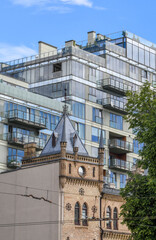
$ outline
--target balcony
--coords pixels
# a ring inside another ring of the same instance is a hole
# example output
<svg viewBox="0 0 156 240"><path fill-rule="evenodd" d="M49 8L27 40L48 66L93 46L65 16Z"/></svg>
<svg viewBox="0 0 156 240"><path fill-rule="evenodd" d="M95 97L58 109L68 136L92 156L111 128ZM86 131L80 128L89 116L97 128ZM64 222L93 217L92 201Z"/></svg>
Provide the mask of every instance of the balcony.
<svg viewBox="0 0 156 240"><path fill-rule="evenodd" d="M124 161L120 159L114 158L110 159L110 161L109 168L112 169L126 171L131 171L133 166L133 163L132 163L128 161Z"/></svg>
<svg viewBox="0 0 156 240"><path fill-rule="evenodd" d="M117 100L111 97L107 97L109 98L102 99L97 102L101 103L103 106L103 108L119 113L125 115L127 114L126 109L125 102Z"/></svg>
<svg viewBox="0 0 156 240"><path fill-rule="evenodd" d="M7 159L7 167L10 168L14 168L21 167L22 164L21 161L23 157L18 155L10 155L12 156L8 156Z"/></svg>
<svg viewBox="0 0 156 240"><path fill-rule="evenodd" d="M1 135L1 139L4 140L8 141L8 144L13 145L20 146L18 147L23 147L24 145L24 144L32 142L36 143L36 148L38 151L43 149L46 143L46 140L43 139L35 136L32 136L20 133L14 132L16 133L9 133Z"/></svg>
<svg viewBox="0 0 156 240"><path fill-rule="evenodd" d="M126 141L125 141L118 139L110 139L109 142L109 146L110 150L112 153L121 154L133 152L133 144Z"/></svg>
<svg viewBox="0 0 156 240"><path fill-rule="evenodd" d="M35 128L39 130L41 129L45 129L46 128L46 124L47 122L45 117L37 116L38 115L28 113L20 110L15 109L11 111L9 111L6 113L6 117L7 117L9 122L11 122L21 124L26 126Z"/></svg>
<svg viewBox="0 0 156 240"><path fill-rule="evenodd" d="M127 91L132 91L132 86L130 85L117 80L115 77L112 76L109 78L101 80L99 84L100 84L102 89L107 90L113 92L113 93L118 95L125 96Z"/></svg>

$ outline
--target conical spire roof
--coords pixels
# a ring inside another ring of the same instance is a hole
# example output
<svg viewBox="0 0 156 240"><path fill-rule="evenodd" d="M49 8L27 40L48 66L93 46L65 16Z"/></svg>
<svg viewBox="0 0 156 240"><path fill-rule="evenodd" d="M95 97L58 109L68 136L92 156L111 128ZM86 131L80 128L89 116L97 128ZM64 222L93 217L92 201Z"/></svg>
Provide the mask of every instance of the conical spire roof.
<svg viewBox="0 0 156 240"><path fill-rule="evenodd" d="M74 154L73 149L73 148L76 143L76 147L78 147L78 155L88 156L88 153L80 138L77 133L72 124L66 112L66 110L65 108L63 115L55 129L41 153L40 156L50 155L58 153L62 152L61 151L60 143L63 142L67 142L66 151L68 153ZM73 141L73 139L76 135L76 142Z"/></svg>

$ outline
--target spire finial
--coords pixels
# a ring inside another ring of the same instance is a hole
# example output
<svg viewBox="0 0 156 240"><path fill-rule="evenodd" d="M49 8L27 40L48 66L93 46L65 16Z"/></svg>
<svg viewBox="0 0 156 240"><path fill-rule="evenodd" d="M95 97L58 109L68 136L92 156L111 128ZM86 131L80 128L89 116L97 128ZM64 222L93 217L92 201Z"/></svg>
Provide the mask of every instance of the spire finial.
<svg viewBox="0 0 156 240"><path fill-rule="evenodd" d="M65 105L63 107L63 114L66 115L68 111L68 107L66 103L67 101L67 89L65 87L64 92L65 90L65 96L64 97L65 101Z"/></svg>

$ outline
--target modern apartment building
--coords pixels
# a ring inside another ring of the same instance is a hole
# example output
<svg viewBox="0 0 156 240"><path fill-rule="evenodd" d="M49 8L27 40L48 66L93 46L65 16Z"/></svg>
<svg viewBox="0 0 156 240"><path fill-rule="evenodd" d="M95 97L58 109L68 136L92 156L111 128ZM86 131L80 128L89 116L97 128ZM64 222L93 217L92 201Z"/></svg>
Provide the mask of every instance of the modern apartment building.
<svg viewBox="0 0 156 240"><path fill-rule="evenodd" d="M127 90L135 91L139 91L139 87L147 80L151 83L154 88L156 81L156 45L137 36L125 31L113 34L105 35L88 32L88 41L78 42L73 40L65 42L65 47L61 49L43 42L39 42L39 55L16 60L1 64L0 71L4 82L6 78L13 83L14 78L24 89L20 89L17 94L19 98L19 103L13 101L17 97L10 95L12 92L11 88L17 90L17 86L11 86L3 82L1 84L5 89L9 88L5 95L12 99L2 100L1 109L2 114L1 121L1 130L2 138L1 145L4 150L5 147L5 156L16 156L21 155L22 148L21 144L12 145L12 136L17 134L33 136L37 138L28 139L28 142L33 141L40 143L40 137L45 142L58 121L62 107L61 102L65 100L65 89L67 89L67 98L66 100L71 107L71 119L90 156L97 157L98 153L99 137L102 130L104 141L105 153L103 161L103 174L105 182L116 188L121 188L125 186L128 170L132 170L138 156L138 152L141 147L135 139L135 135L123 118L126 113L125 107ZM7 159L3 156L1 162L6 163ZM34 133L26 132L24 131L31 131ZM27 98L25 93L30 96Z"/></svg>

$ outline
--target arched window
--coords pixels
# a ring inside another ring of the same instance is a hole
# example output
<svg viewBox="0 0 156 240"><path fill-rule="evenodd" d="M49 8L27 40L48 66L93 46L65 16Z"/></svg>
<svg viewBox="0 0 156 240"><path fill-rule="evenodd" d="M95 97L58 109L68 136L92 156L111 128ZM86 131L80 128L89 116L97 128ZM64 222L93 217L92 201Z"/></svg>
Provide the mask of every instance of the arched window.
<svg viewBox="0 0 156 240"><path fill-rule="evenodd" d="M110 219L106 221L106 225L107 229L111 229L111 209L109 205L106 210L106 218Z"/></svg>
<svg viewBox="0 0 156 240"><path fill-rule="evenodd" d="M80 225L80 206L78 202L75 204L75 225Z"/></svg>
<svg viewBox="0 0 156 240"><path fill-rule="evenodd" d="M82 209L82 224L83 226L87 226L88 225L87 216L87 205L88 204L84 203Z"/></svg>
<svg viewBox="0 0 156 240"><path fill-rule="evenodd" d="M114 230L118 230L118 211L116 207L115 206L113 213L113 226Z"/></svg>

